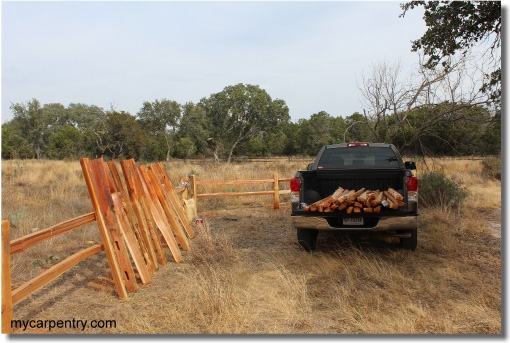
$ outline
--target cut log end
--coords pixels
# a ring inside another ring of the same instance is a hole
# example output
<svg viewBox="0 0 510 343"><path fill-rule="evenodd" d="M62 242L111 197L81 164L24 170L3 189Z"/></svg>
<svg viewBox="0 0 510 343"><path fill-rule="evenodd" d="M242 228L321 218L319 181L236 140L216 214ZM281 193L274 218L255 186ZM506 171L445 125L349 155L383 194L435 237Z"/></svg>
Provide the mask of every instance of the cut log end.
<svg viewBox="0 0 510 343"><path fill-rule="evenodd" d="M405 206L402 195L390 187L387 191L372 190L368 190L364 188L357 190L350 190L339 187L333 194L310 205L304 208L303 211L308 212L323 212L327 213L346 210L347 213L358 213L362 212L369 213L380 213L382 207L394 210Z"/></svg>

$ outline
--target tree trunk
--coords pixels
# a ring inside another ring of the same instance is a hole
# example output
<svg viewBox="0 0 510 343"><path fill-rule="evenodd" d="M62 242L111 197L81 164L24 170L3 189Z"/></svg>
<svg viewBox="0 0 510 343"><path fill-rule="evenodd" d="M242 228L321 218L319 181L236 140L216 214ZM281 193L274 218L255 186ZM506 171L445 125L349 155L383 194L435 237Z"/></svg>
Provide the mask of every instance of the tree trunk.
<svg viewBox="0 0 510 343"><path fill-rule="evenodd" d="M228 158L227 163L230 163L233 155L233 152L236 147L240 141L241 140L237 140L232 146L230 150Z"/></svg>
<svg viewBox="0 0 510 343"><path fill-rule="evenodd" d="M214 150L213 151L214 158L215 160L215 164L219 164L219 147L216 146Z"/></svg>
<svg viewBox="0 0 510 343"><path fill-rule="evenodd" d="M35 150L36 155L36 159L39 160L41 159L41 149L38 147L36 147Z"/></svg>
<svg viewBox="0 0 510 343"><path fill-rule="evenodd" d="M170 152L172 150L168 147L167 146L166 160L167 164L170 160Z"/></svg>
<svg viewBox="0 0 510 343"><path fill-rule="evenodd" d="M167 164L170 160L171 145L172 145L169 138L170 138L168 134L165 134L165 139L167 148L166 159Z"/></svg>
<svg viewBox="0 0 510 343"><path fill-rule="evenodd" d="M242 129L239 133L238 138L234 143L231 148L229 154L228 158L227 163L230 163L233 155L233 152L237 145L242 141L243 137L243 130ZM246 135L244 135L245 138L249 136L248 135L247 133Z"/></svg>

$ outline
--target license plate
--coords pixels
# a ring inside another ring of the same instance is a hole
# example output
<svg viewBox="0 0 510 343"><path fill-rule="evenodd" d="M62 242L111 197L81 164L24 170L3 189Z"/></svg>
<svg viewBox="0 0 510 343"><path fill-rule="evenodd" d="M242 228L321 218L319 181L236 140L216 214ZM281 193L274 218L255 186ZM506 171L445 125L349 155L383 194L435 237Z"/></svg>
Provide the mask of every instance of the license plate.
<svg viewBox="0 0 510 343"><path fill-rule="evenodd" d="M343 225L362 225L364 224L362 216L357 218L343 218Z"/></svg>

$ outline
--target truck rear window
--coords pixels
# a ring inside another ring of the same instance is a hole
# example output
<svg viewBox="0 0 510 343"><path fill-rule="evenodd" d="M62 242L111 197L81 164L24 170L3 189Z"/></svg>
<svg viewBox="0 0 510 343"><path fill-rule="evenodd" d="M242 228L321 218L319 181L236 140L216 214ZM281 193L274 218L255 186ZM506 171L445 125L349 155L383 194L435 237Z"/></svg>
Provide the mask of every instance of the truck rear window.
<svg viewBox="0 0 510 343"><path fill-rule="evenodd" d="M317 166L318 169L352 169L369 167L370 168L393 168L398 169L399 165L398 158L395 153L391 148L387 147L344 147L340 148L325 149L322 155Z"/></svg>

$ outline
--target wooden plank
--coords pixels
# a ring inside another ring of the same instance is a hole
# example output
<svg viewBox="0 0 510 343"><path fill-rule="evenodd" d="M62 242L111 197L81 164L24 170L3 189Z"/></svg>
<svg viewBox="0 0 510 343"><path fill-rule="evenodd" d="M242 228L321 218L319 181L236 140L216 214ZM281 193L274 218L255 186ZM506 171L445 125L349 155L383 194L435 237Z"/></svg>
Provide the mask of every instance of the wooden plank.
<svg viewBox="0 0 510 343"><path fill-rule="evenodd" d="M149 239L155 251L157 261L164 266L167 262L166 254L162 247L161 242L157 233L157 225L151 212L148 205L149 199L145 197L141 182L136 171L136 167L134 159L120 161L127 186L129 195L133 205L136 214L139 219L139 222L146 227Z"/></svg>
<svg viewBox="0 0 510 343"><path fill-rule="evenodd" d="M210 193L198 194L197 197L200 198L225 197L223 196L244 196L265 195L274 195L274 191L257 191L255 192L235 192L215 193Z"/></svg>
<svg viewBox="0 0 510 343"><path fill-rule="evenodd" d="M11 325L11 322L13 314L12 286L11 271L11 259L10 228L10 224L8 220L3 220L1 226L2 251L1 254L2 261L1 263L2 267L1 274L1 302L2 300L1 309L1 321L2 323L1 334L9 334L13 332Z"/></svg>
<svg viewBox="0 0 510 343"><path fill-rule="evenodd" d="M145 258L150 272L153 273L159 268L153 241L147 226L147 221L144 216L136 201L132 200L129 195L129 189L126 178L124 178L125 183L123 184L123 188L120 194L121 194L123 203L130 220L134 227L135 234L143 249ZM116 183L120 181L120 173L115 163L111 162L111 167L110 167L113 177L119 179ZM138 208L134 207L138 206Z"/></svg>
<svg viewBox="0 0 510 343"><path fill-rule="evenodd" d="M120 247L117 243L114 248L114 237L112 237L107 223L107 213L108 203L104 204L105 195L100 190L93 175L91 161L87 158L82 158L80 162L89 193L101 236L110 270L115 284L115 290L120 298L127 298L126 284L123 281L123 271L121 269L117 255L117 252Z"/></svg>
<svg viewBox="0 0 510 343"><path fill-rule="evenodd" d="M149 171L153 176L153 181L156 182L162 193L167 203L169 208L174 216L174 218L180 226L180 231L184 232L187 236L187 237L191 239L195 237L195 234L189 222L182 206L181 201L178 197L173 191L175 189L165 170L163 165L160 162L149 167Z"/></svg>
<svg viewBox="0 0 510 343"><path fill-rule="evenodd" d="M152 189L153 194L155 194L156 198L153 197L154 201L159 201L174 233L176 240L184 251L189 249L189 244L186 238L186 236L180 224L177 220L169 204L168 204L155 175L153 171L149 170L141 165L139 169L149 189Z"/></svg>
<svg viewBox="0 0 510 343"><path fill-rule="evenodd" d="M228 185L249 184L266 184L273 183L275 179L266 179L262 180L217 180L201 181L197 181L196 185Z"/></svg>
<svg viewBox="0 0 510 343"><path fill-rule="evenodd" d="M174 186L171 181L162 163L156 163L154 167L155 174L163 187L165 192L165 196L166 196L177 215L178 220L180 221L188 237L192 239L195 237L194 231L189 221L182 205L182 202L177 195L173 192ZM151 169L152 165L148 168Z"/></svg>
<svg viewBox="0 0 510 343"><path fill-rule="evenodd" d="M114 189L113 181L107 176L107 168L102 158L91 161L91 165L94 178L99 188L98 194L104 207L104 214L107 226L108 229L114 241L115 252L122 271L122 276L127 289L132 292L136 292L138 289L136 278L127 249L123 232L119 225L117 215L113 204L112 193Z"/></svg>
<svg viewBox="0 0 510 343"><path fill-rule="evenodd" d="M158 164L154 164L148 167L148 170L151 174L151 178L152 184L157 187L163 196L164 197L158 198L162 204L163 208L166 206L179 227L179 231L184 233L186 230L184 225L188 222L182 219L178 211L178 203L175 202L174 195L177 199L177 195L173 192L175 189L172 183L166 183L164 179L166 178L166 173L163 174L162 170L159 163Z"/></svg>
<svg viewBox="0 0 510 343"><path fill-rule="evenodd" d="M279 209L279 187L278 174L276 171L273 175L274 191L274 198L273 196L274 202L274 209Z"/></svg>
<svg viewBox="0 0 510 343"><path fill-rule="evenodd" d="M197 193L197 182L196 177L193 173L190 177L191 186L192 190L192 194L197 212L198 212L198 203L197 198L198 200Z"/></svg>
<svg viewBox="0 0 510 343"><path fill-rule="evenodd" d="M160 231L176 262L182 262L182 256L180 251L178 247L176 238L169 223L165 218L165 214L157 197L153 190L148 185L146 179L144 175L141 171L141 167L136 166L136 170L139 178L144 192L145 197L148 201L149 208L156 223L159 230Z"/></svg>
<svg viewBox="0 0 510 343"><path fill-rule="evenodd" d="M157 263L154 251L150 240L146 231L142 232L145 228L140 224L139 219L136 215L127 191L125 186L121 179L119 170L116 163L112 161L107 163L109 168L111 177L113 178L117 193L119 195L123 209L125 214L126 220L135 237L137 243L143 256L144 262L150 274L155 272Z"/></svg>
<svg viewBox="0 0 510 343"><path fill-rule="evenodd" d="M138 241L135 236L134 232L132 231L130 223L122 208L122 203L119 194L115 193L116 194L112 194L112 198L115 210L115 214L117 215L118 224L125 240L127 246L140 276L140 278L143 284L147 284L151 282L151 278L147 263L144 257Z"/></svg>
<svg viewBox="0 0 510 343"><path fill-rule="evenodd" d="M228 185L249 184L265 184L274 183L274 179L262 179L260 180L213 180L197 181L196 185ZM278 179L279 182L290 182L292 178L285 178L283 179Z"/></svg>
<svg viewBox="0 0 510 343"><path fill-rule="evenodd" d="M141 230L143 234L149 242L150 248L153 253L156 260L154 264L155 268L159 269L158 263L162 265L166 265L167 261L166 254L161 244L161 241L157 233L157 226L151 213L149 208L146 204L145 198L140 201L137 199L133 199L132 202L135 212L136 216L139 218L139 222L142 223L142 230Z"/></svg>
<svg viewBox="0 0 510 343"><path fill-rule="evenodd" d="M95 213L91 212L55 225L51 227L22 237L14 240L10 244L11 254L15 254L23 252L26 249L46 240L71 231L75 229L95 221L96 220Z"/></svg>
<svg viewBox="0 0 510 343"><path fill-rule="evenodd" d="M18 303L42 288L79 263L87 258L96 254L104 250L104 246L100 244L97 244L86 249L80 251L74 254L40 274L36 277L20 286L20 287L13 291L12 299L13 305Z"/></svg>

